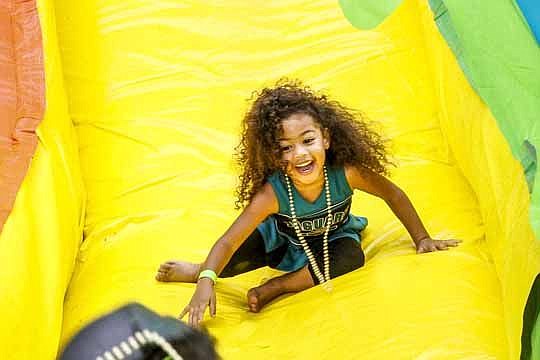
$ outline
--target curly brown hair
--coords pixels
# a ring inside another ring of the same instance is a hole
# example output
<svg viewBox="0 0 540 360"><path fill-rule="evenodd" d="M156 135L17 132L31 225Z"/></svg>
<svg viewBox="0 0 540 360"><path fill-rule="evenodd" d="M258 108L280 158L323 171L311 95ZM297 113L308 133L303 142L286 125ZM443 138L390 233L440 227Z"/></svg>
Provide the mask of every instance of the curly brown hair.
<svg viewBox="0 0 540 360"><path fill-rule="evenodd" d="M268 177L276 171L284 169L278 139L282 132L281 121L296 113L303 113L311 116L322 129L327 129L330 136L330 147L326 153L327 164L331 166L342 166L349 165L368 169L383 175L388 175L388 166L393 164L388 160L385 142L380 135L369 127L365 116L360 112L347 108L336 101L330 99L324 94L320 94L296 80L280 79L273 88L265 88L258 92L254 92L251 99L253 103L243 118L241 140L236 148L235 159L241 170L240 182L236 190L235 208L239 209L247 205L266 182Z"/></svg>

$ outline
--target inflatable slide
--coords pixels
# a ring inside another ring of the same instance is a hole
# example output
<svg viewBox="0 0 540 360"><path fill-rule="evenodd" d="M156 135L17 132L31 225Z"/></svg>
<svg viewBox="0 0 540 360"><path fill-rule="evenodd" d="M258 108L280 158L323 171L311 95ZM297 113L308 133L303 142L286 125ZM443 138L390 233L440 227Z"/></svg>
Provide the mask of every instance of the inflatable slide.
<svg viewBox="0 0 540 360"><path fill-rule="evenodd" d="M540 271L540 193L538 155L540 144L540 61L538 7L534 0L467 2L452 0L318 1L296 0L255 1L107 0L0 0L0 265L1 359L54 359L72 336L90 321L127 302L137 301L164 315L178 316L193 294L194 284L156 282L154 275L160 263L171 258L202 262L212 245L239 213L234 208L234 190L239 177L232 156L240 135L240 123L253 92L284 77L296 79L367 115L387 140L393 163L390 178L406 191L433 238L463 240L460 246L449 251L416 255L410 235L384 202L365 193L355 193L352 213L370 219L362 240L366 266L336 279L332 293L318 287L276 299L257 314L247 311L246 290L279 273L267 267L217 282L217 316L203 322L216 341L219 354L226 359L540 359L539 285L535 281Z"/></svg>

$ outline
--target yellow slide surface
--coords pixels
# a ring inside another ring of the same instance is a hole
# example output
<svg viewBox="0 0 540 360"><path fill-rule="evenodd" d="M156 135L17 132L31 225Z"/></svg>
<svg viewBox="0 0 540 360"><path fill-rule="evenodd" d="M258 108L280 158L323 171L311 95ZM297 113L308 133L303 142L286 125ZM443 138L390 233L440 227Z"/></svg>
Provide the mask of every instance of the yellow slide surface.
<svg viewBox="0 0 540 360"><path fill-rule="evenodd" d="M370 219L361 241L367 260L365 267L336 279L331 294L318 287L273 301L258 314L248 313L245 298L247 290L279 272L266 268L217 282L217 317L204 322L218 343L218 352L226 359L519 359L523 309L535 275L540 271L540 249L528 222L529 197L524 176L490 112L470 86L436 27L427 0L404 0L394 13L375 29L362 32L348 23L336 1L281 0L271 1L185 1L105 0L99 1L41 0L39 8L45 42L48 109L40 129L42 142L0 239L0 243L17 238L26 257L2 261L2 286L22 287L15 300L1 303L2 316L25 326L2 335L16 346L18 358L54 359L38 349L61 347L88 321L130 300L139 301L163 314L178 315L194 293L194 284L159 283L153 278L160 263L170 259L203 261L212 245L235 219L233 191L239 175L232 162L233 149L239 139L239 126L252 92L283 77L296 78L376 120L383 135L391 140L390 152L397 166L390 177L408 194L433 238L459 238L464 243L449 251L417 255L407 231L383 201L363 193L355 193L352 212ZM80 234L79 221L85 204L84 239L71 272ZM41 334L38 345L21 335L32 325ZM66 95L77 138L70 133L65 104ZM5 272L13 267L24 267L23 280ZM62 65L56 51L53 13L55 17ZM71 276L62 311L59 301ZM77 180L81 171L85 190ZM53 144L58 142L64 152L58 152ZM21 238L20 229L31 229Z"/></svg>

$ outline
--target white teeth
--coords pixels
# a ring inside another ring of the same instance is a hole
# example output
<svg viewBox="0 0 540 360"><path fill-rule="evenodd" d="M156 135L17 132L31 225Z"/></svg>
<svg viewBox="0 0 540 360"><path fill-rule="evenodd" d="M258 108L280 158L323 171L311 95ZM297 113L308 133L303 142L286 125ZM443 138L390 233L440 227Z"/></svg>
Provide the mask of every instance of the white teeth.
<svg viewBox="0 0 540 360"><path fill-rule="evenodd" d="M304 167L311 164L313 162L311 161L307 161L303 163L301 163L296 165L296 167Z"/></svg>

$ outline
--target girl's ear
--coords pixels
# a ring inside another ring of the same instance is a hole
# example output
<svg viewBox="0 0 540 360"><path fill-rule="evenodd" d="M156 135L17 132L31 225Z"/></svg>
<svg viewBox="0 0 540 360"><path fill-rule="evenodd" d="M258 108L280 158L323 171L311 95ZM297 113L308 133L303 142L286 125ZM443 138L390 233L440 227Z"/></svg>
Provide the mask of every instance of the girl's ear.
<svg viewBox="0 0 540 360"><path fill-rule="evenodd" d="M323 143L325 150L328 150L330 146L330 133L328 129L326 128L324 128L323 131Z"/></svg>

